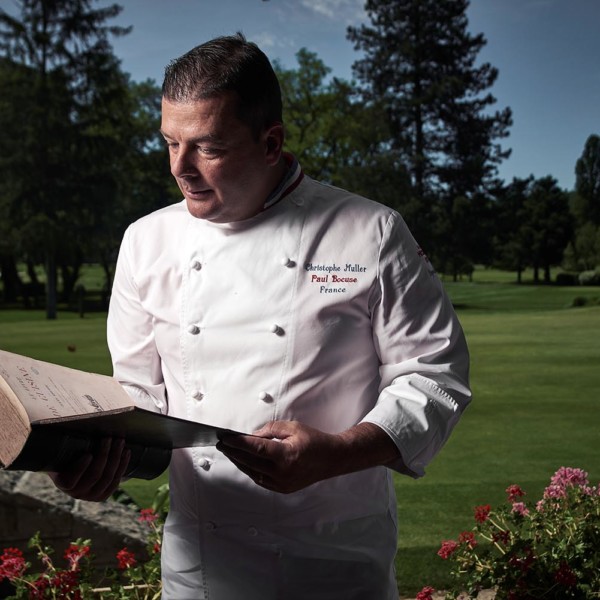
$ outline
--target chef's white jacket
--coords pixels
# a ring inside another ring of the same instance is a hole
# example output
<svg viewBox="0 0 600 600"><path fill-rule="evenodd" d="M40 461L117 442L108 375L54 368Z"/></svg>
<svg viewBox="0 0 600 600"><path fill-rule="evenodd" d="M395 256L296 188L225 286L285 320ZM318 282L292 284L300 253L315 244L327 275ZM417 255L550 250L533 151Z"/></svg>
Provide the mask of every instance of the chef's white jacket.
<svg viewBox="0 0 600 600"><path fill-rule="evenodd" d="M114 282L108 324L108 337L115 375L141 407L248 433L273 420L296 420L329 433L340 432L362 421L378 424L399 448L403 462L389 467L417 477L442 446L470 398L468 383L468 353L461 327L432 267L395 210L306 178L296 180L282 199L250 220L220 225L191 217L184 201L150 214L130 226L123 239ZM398 598L393 563L396 547L396 503L391 469L379 467L323 481L286 496L260 488L213 447L174 451L170 469L171 504L163 541L163 599L226 600L385 600Z"/></svg>

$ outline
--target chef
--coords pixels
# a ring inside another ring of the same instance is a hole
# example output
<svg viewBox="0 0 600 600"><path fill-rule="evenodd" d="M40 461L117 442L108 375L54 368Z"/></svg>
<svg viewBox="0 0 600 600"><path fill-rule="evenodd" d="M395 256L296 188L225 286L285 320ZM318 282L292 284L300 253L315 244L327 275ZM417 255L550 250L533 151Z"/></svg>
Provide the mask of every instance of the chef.
<svg viewBox="0 0 600 600"><path fill-rule="evenodd" d="M141 407L254 435L227 436L215 447L175 450L170 468L170 511L165 526L162 556L163 598L177 600L390 600L398 598L394 568L397 536L393 471L418 478L445 442L470 399L467 346L455 313L432 267L396 211L345 191L322 184L304 175L298 162L285 152L279 84L266 56L240 34L211 40L172 62L165 71L161 131L169 150L171 169L185 199L136 221L125 233L118 259L108 321L108 339L116 377ZM106 440L100 453L85 458L74 471L53 476L56 484L76 497L101 501L117 487L128 458L121 442Z"/></svg>

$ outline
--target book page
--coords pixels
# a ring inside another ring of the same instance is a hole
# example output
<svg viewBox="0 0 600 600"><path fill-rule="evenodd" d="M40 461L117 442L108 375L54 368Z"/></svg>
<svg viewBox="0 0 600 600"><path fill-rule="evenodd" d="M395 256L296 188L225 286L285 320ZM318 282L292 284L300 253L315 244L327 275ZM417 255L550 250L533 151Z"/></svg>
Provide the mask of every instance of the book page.
<svg viewBox="0 0 600 600"><path fill-rule="evenodd" d="M27 440L31 429L29 423L28 416L20 403L11 389L6 383L2 377L0 377L0 418L2 425L0 428L0 467L3 468L11 464L14 459L18 456Z"/></svg>
<svg viewBox="0 0 600 600"><path fill-rule="evenodd" d="M133 403L118 382L111 377L72 369L0 350L0 374L22 403L31 422L98 413L132 407Z"/></svg>

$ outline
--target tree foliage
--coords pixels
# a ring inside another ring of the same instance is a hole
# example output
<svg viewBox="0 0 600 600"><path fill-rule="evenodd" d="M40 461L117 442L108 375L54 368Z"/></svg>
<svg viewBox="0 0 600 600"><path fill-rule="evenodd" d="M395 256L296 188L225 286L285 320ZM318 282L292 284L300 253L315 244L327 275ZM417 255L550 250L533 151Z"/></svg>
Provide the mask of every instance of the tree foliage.
<svg viewBox="0 0 600 600"><path fill-rule="evenodd" d="M0 11L0 51L8 64L14 64L28 81L29 99L24 105L13 102L12 118L22 123L19 139L17 163L21 169L16 178L12 201L23 240L35 240L35 246L25 249L31 254L43 252L47 284L47 318L56 318L57 271L60 265L68 287L76 279L82 259L78 237L85 235L85 227L75 226L74 219L87 217L83 209L87 199L90 173L88 167L102 171L107 158L101 139L113 116L110 110L111 100L124 89L124 81L110 47L109 36L126 34L126 29L104 25L106 20L115 17L121 10L117 5L95 10L91 8L91 0L19 0L17 4L20 15L12 18L6 11Z"/></svg>
<svg viewBox="0 0 600 600"><path fill-rule="evenodd" d="M286 148L298 158L305 172L313 177L364 195L388 205L397 207L411 193L406 171L389 145L389 133L386 122L380 118L381 108L377 103L364 103L354 88L353 84L338 78L327 79L331 71L315 53L302 48L296 55L298 65L297 69L285 69L276 63L276 69L281 85L284 102L284 119L286 130Z"/></svg>
<svg viewBox="0 0 600 600"><path fill-rule="evenodd" d="M449 197L470 196L481 191L496 176L496 166L509 155L496 141L507 136L511 120L511 109L491 112L496 99L488 91L495 81L499 72L487 62L476 66L477 55L486 42L482 34L472 35L467 30L467 0L367 0L365 7L372 24L349 29L348 36L365 56L354 63L355 74L363 84L366 97L381 99L385 105L390 125L392 146L400 151L408 166L417 195L421 198L440 191Z"/></svg>
<svg viewBox="0 0 600 600"><path fill-rule="evenodd" d="M0 193L0 211L10 225L10 241L0 246L5 297L14 298L20 283L14 266L17 259L25 261L34 284L36 277L35 264L44 264L46 277L47 317L55 318L58 296L57 283L62 281L61 298L66 302L72 294L84 261L98 262L104 266L108 290L117 247L127 222L172 200L165 152L158 140L160 92L153 82L131 83L113 53L108 37L127 34L129 28L107 26L106 22L119 14L121 8L117 4L99 9L92 8L92 0L19 0L19 16L14 17L0 10L0 81L3 90L0 123L9 134L0 145L0 171L5 182Z"/></svg>
<svg viewBox="0 0 600 600"><path fill-rule="evenodd" d="M575 222L576 231L573 239L568 248L566 266L574 271L593 270L600 265L600 135L591 135L586 141L582 155L577 161L575 167L576 179L575 190L571 197L571 209Z"/></svg>
<svg viewBox="0 0 600 600"><path fill-rule="evenodd" d="M545 283L550 283L550 268L561 264L566 246L571 238L573 221L569 208L569 194L559 187L558 182L551 176L536 179L532 177L524 179L516 178L499 193L495 209L495 226L496 264L501 267L516 271L520 283L522 271L528 267L534 268L534 282L540 281L540 271Z"/></svg>

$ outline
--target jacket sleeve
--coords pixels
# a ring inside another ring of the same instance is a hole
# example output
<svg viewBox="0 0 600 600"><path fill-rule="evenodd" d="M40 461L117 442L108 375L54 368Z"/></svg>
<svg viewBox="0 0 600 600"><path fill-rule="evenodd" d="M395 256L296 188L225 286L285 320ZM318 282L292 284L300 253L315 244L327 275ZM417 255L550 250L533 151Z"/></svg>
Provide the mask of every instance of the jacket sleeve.
<svg viewBox="0 0 600 600"><path fill-rule="evenodd" d="M152 315L143 305L135 279L134 254L131 249L132 232L131 227L125 233L119 253L110 301L107 325L107 340L113 364L113 375L121 384L139 407L158 412L167 412L167 401L161 366L161 360L155 344Z"/></svg>
<svg viewBox="0 0 600 600"><path fill-rule="evenodd" d="M427 258L417 244L399 215L393 212L386 225L379 253L377 281L373 288L370 303L374 342L380 361L380 392L376 404L362 420L376 424L386 431L395 442L403 459L390 467L417 478L423 475L425 467L443 446L471 398L469 386L469 355L464 334L451 303Z"/></svg>

